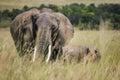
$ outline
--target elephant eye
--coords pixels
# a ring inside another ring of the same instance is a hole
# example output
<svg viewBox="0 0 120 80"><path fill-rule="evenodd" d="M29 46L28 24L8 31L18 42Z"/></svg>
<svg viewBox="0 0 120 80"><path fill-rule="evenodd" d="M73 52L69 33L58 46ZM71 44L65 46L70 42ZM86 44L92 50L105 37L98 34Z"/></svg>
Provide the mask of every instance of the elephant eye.
<svg viewBox="0 0 120 80"><path fill-rule="evenodd" d="M95 50L95 54L99 51Z"/></svg>
<svg viewBox="0 0 120 80"><path fill-rule="evenodd" d="M55 25L52 25L51 27L52 31L55 31Z"/></svg>
<svg viewBox="0 0 120 80"><path fill-rule="evenodd" d="M24 25L27 25L28 23L28 21L24 21Z"/></svg>

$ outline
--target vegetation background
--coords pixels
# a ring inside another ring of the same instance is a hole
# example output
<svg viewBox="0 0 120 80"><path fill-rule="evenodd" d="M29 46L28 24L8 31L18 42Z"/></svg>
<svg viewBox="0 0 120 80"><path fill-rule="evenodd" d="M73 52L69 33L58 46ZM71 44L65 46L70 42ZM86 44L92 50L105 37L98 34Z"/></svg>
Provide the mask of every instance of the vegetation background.
<svg viewBox="0 0 120 80"><path fill-rule="evenodd" d="M118 0L0 0L0 52L0 80L120 80L120 30L119 32L120 26L120 1ZM17 15L24 11L28 10L33 7L37 7L36 8L40 9L43 7L47 7L51 8L55 11L59 11L66 15L71 21L75 28L75 32L74 37L69 44L72 45L88 45L96 47L100 50L102 57L100 61L100 62L93 63L89 63L85 65L81 63L74 63L74 62L70 64L69 63L63 64L61 60L60 62L59 60L52 64L41 63L40 61L41 59L34 62L25 62L19 57L14 45L14 43L11 37L9 29L12 19Z"/></svg>
<svg viewBox="0 0 120 80"><path fill-rule="evenodd" d="M26 0L13 0L15 1L2 0L0 4L1 8L0 15L0 26L2 27L6 27L10 26L11 21L19 14L32 8L39 8L37 9L46 8L50 8L54 10L56 12L60 12L67 16L70 19L71 23L77 27L82 30L86 30L87 29L92 30L94 29L99 30L99 26L101 22L101 21L106 22L106 21L109 22L109 26L108 29L116 29L116 30L120 29L120 2L116 0L115 1L111 0L105 0L103 4L103 1L93 0L84 0L86 1L80 0L64 0L66 1L60 0L56 0L58 1L52 0L45 1L41 0L30 0L32 1ZM77 3L72 3L75 2ZM93 2L95 3L92 3ZM105 3L106 2L108 3Z"/></svg>

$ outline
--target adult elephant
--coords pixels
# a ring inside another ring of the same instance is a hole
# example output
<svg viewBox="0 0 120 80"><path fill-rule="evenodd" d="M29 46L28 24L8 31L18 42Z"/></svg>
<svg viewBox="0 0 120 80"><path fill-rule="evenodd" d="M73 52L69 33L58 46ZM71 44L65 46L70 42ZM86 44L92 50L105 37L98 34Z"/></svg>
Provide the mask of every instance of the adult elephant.
<svg viewBox="0 0 120 80"><path fill-rule="evenodd" d="M36 14L29 15L29 18L26 18L27 23L21 23L20 21L24 22L23 21L22 18L27 16L20 14L20 19L16 17L13 21L12 24L11 29L11 33L13 38L18 51L19 51L20 57L22 54L22 56L30 51L33 53L33 49L34 51L33 61L34 59L35 61L35 57L38 52L40 56L42 53L45 59L47 54L48 54L46 61L47 62L50 60L55 60L59 54L60 56L62 52L62 47L69 42L69 41L73 36L74 30L70 22L67 17L60 13L50 12L43 11L45 12L40 13L39 10L34 13ZM29 13L29 11L27 11L26 14Z"/></svg>
<svg viewBox="0 0 120 80"><path fill-rule="evenodd" d="M26 53L32 53L33 49L34 51L34 46L35 42L36 34L34 34L36 31L37 30L36 27L33 27L33 19L32 21L31 16L41 13L40 12L38 9L32 8L34 9L30 9L30 10L20 14L17 16L15 18L12 22L10 29L11 34L15 44L17 50L19 54L19 56L22 56Z"/></svg>

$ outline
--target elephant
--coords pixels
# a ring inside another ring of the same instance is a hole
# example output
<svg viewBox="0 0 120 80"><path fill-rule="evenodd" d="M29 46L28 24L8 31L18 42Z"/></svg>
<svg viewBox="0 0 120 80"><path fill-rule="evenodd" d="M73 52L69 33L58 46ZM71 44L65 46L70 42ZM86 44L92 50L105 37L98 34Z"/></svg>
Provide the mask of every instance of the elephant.
<svg viewBox="0 0 120 80"><path fill-rule="evenodd" d="M63 54L62 58L63 62L74 62L72 61L78 62L82 62L86 64L86 63L91 62L99 61L101 59L101 55L99 50L97 48L89 46L74 45L66 45L68 46L64 46L63 49Z"/></svg>
<svg viewBox="0 0 120 80"><path fill-rule="evenodd" d="M68 18L61 13L57 12L51 12L51 11L46 9L42 10L34 9L32 9L30 10L18 15L12 22L11 29L10 27L11 34L15 43L15 45L20 56L25 56L23 55L29 54L33 55L32 61L33 60L34 62L36 58L36 54L41 55L43 55L43 59L44 61L47 55L47 57L46 62L53 61L54 61L59 57L62 55L62 47L69 43L69 42L72 38L74 34L74 29L71 23ZM33 10L33 14L32 12Z"/></svg>
<svg viewBox="0 0 120 80"><path fill-rule="evenodd" d="M14 41L16 47L20 57L21 56L22 56L26 53L31 53L34 49L32 48L34 48L36 33L35 35L36 29L36 27L33 27L33 20L31 18L32 15L39 14L40 12L41 11L35 8L34 8L32 9L31 9L16 16L14 20L12 21L10 29L10 32Z"/></svg>

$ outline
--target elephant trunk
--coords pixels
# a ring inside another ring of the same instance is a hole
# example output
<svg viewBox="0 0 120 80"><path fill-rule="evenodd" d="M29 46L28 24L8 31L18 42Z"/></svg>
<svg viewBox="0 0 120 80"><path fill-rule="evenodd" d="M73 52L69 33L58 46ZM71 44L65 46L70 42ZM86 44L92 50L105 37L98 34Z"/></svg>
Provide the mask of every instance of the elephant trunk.
<svg viewBox="0 0 120 80"><path fill-rule="evenodd" d="M43 56L45 58L48 53L48 57L46 61L47 63L50 59L50 57L52 52L51 48L52 49L51 41L50 38L51 38L50 33L47 33L49 32L45 29L41 29L43 30L38 30L38 33L36 41L36 45L34 49L33 60L34 62L35 60L37 51L38 53L38 55Z"/></svg>

